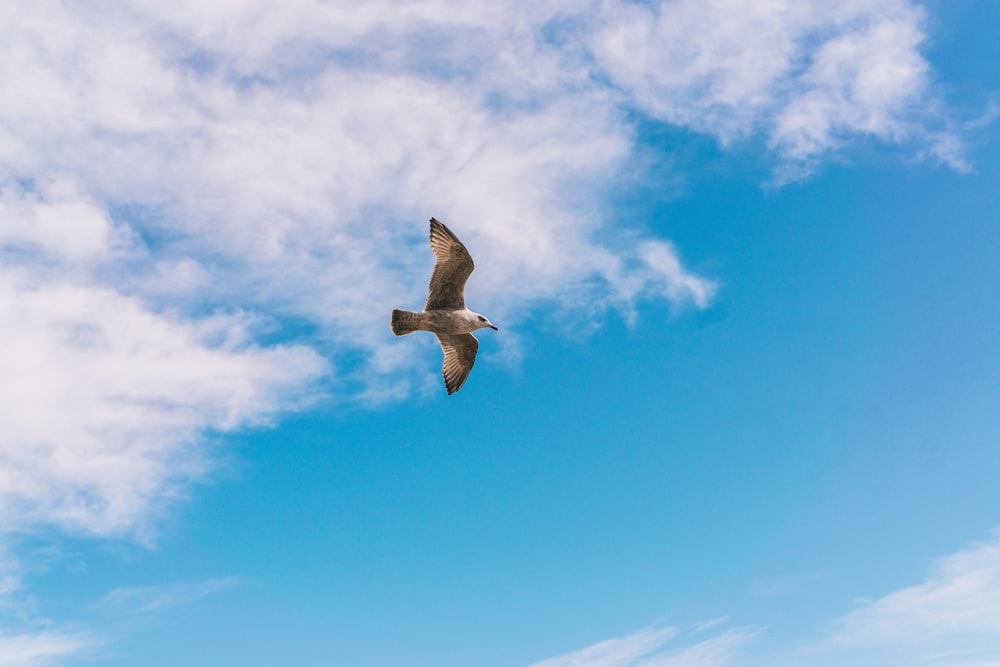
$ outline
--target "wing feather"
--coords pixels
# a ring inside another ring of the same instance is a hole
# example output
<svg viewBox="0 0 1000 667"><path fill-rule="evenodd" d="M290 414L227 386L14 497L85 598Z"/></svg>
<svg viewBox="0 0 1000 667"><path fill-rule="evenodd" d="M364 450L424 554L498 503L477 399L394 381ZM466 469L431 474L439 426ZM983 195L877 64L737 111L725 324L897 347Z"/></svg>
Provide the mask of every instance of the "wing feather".
<svg viewBox="0 0 1000 667"><path fill-rule="evenodd" d="M478 349L478 340L470 333L462 334L436 334L444 354L444 359L442 370L447 391L449 395L458 391L466 381L474 365Z"/></svg>
<svg viewBox="0 0 1000 667"><path fill-rule="evenodd" d="M474 269L474 263L468 251L459 239L443 224L434 218L430 219L430 246L436 257L436 263L430 281L425 310L460 310L465 308L464 295L464 285Z"/></svg>

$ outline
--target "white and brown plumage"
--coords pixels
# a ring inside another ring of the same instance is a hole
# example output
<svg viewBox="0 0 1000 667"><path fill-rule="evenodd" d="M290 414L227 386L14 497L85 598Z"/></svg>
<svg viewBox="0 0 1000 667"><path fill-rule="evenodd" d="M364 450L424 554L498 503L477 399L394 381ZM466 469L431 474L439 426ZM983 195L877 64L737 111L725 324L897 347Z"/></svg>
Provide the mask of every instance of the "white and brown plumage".
<svg viewBox="0 0 1000 667"><path fill-rule="evenodd" d="M436 258L435 266L430 280L428 296L423 313L396 309L392 310L391 329L398 337L421 329L435 333L444 353L443 374L448 395L459 390L467 379L475 362L479 342L470 332L483 328L499 329L484 316L467 309L464 298L464 285L474 269L474 263L468 251L456 235L434 217L430 219L430 246Z"/></svg>

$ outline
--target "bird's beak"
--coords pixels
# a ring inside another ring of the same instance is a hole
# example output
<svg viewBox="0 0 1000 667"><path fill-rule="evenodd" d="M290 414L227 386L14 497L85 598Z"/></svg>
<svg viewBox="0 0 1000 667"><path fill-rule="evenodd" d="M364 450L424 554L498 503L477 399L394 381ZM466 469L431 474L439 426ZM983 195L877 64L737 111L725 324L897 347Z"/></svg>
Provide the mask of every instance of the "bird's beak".
<svg viewBox="0 0 1000 667"><path fill-rule="evenodd" d="M490 324L490 328L491 328L496 331L499 331L499 328L496 326L492 324Z"/></svg>

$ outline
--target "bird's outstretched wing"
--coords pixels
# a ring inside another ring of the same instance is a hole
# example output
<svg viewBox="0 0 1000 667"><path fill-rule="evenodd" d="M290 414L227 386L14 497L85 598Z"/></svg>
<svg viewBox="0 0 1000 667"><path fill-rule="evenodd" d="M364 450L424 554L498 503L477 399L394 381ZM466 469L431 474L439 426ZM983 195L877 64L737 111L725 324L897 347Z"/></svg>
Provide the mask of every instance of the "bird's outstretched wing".
<svg viewBox="0 0 1000 667"><path fill-rule="evenodd" d="M430 246L436 257L436 263L430 280L428 297L425 306L425 310L460 310L465 308L464 295L464 287L469 275L474 271L474 263L468 251L458 238L446 226L432 217L430 223Z"/></svg>
<svg viewBox="0 0 1000 667"><path fill-rule="evenodd" d="M462 387L469 375L474 365L478 349L478 340L470 333L462 334L436 334L444 353L444 360L442 370L448 395L455 393Z"/></svg>

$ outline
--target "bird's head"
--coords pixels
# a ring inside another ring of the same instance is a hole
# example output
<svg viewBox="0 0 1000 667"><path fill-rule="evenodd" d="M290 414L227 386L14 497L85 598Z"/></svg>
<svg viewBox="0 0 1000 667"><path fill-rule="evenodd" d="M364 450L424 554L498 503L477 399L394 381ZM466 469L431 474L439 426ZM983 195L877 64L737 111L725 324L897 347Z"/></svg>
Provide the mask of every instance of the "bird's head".
<svg viewBox="0 0 1000 667"><path fill-rule="evenodd" d="M498 327L491 323L488 318L480 314L476 315L477 320L478 328L490 328L496 331L499 331Z"/></svg>

